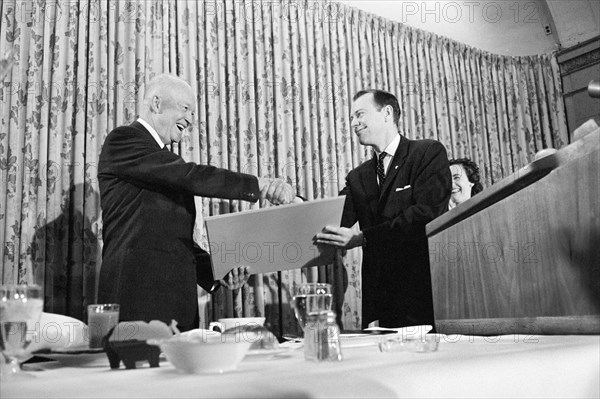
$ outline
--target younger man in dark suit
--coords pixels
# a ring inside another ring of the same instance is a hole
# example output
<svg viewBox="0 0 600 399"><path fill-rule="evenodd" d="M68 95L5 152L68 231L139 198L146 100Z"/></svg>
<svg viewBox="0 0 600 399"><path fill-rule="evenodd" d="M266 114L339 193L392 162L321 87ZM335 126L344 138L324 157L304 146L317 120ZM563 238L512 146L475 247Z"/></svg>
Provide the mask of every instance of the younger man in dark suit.
<svg viewBox="0 0 600 399"><path fill-rule="evenodd" d="M185 161L178 155L169 151L164 145L180 141L183 131L192 125L196 100L191 87L180 78L170 75L159 75L150 81L145 90L143 107L138 120L130 125L116 128L105 139L99 161L99 179L103 224L103 257L100 275L98 298L100 303L120 303L120 321L137 320L160 320L167 323L175 319L181 331L199 327L197 284L210 291L219 286L213 281L208 255L193 244L195 213L194 196L214 197L244 200L254 202L261 198L277 204L291 202L294 198L292 187L281 180L271 180ZM232 271L222 283L229 288L237 288L247 281L247 269L243 267Z"/></svg>
<svg viewBox="0 0 600 399"><path fill-rule="evenodd" d="M400 134L398 126L400 110L396 96L378 89L358 92L353 99L351 115L351 125L361 144L373 147L374 157L354 169L347 175L345 188L341 192L346 198L341 227L327 226L317 236L317 242L332 245L344 249L363 246L362 281L362 327L367 327L369 323L378 321L381 326L394 327L434 323L428 247L425 229L426 224L447 210L451 189L451 179L446 152L442 144L433 140L409 140ZM361 231L350 230L357 220Z"/></svg>

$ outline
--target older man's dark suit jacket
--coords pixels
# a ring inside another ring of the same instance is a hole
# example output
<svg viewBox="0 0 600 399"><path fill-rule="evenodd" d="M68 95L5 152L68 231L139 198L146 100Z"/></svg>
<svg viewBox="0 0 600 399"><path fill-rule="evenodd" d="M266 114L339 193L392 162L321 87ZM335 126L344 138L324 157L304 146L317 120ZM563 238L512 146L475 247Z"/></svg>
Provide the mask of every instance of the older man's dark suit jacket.
<svg viewBox="0 0 600 399"><path fill-rule="evenodd" d="M99 180L102 210L104 246L98 293L99 303L120 303L120 320L161 320L168 323L174 318L183 330L198 327L197 283L208 289L213 283L210 261L205 252L193 245L193 230L195 215L193 195L255 201L259 198L258 182L256 177L213 167L189 163L167 149L162 149L148 131L137 121L129 126L117 128L108 135L103 145L99 163Z"/></svg>
<svg viewBox="0 0 600 399"><path fill-rule="evenodd" d="M441 143L431 140L409 140L402 136L381 190L378 185L375 159L370 159L347 174L346 186L340 194L347 195L341 226L349 227L358 221L367 243L363 248L362 281L362 318L364 327L373 320L379 320L381 326L394 327L419 324L433 324L432 292L429 265L429 254L425 229L426 224L447 210L451 189L451 176L446 151Z"/></svg>

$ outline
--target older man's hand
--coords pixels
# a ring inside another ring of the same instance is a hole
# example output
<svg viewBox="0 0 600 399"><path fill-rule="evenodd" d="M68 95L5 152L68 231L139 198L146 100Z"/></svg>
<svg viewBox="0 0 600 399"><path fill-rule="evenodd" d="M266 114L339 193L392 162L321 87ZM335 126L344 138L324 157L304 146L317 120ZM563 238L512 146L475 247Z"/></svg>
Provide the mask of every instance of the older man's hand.
<svg viewBox="0 0 600 399"><path fill-rule="evenodd" d="M247 282L250 275L248 266L241 266L231 270L223 279L218 282L225 287L230 290L234 290L243 287Z"/></svg>
<svg viewBox="0 0 600 399"><path fill-rule="evenodd" d="M291 203L295 197L293 187L281 179L258 178L260 194L260 199L265 199L276 205Z"/></svg>

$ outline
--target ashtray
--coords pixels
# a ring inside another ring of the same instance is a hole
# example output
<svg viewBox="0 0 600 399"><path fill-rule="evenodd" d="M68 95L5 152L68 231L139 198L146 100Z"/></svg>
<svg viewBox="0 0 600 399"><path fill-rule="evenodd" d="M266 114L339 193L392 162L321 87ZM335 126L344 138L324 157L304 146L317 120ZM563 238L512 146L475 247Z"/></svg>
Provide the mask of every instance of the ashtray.
<svg viewBox="0 0 600 399"><path fill-rule="evenodd" d="M433 352L437 350L439 342L437 335L425 335L422 337L416 338L414 337L408 338L400 336L386 337L379 342L379 350L382 352L402 352L400 351L419 353Z"/></svg>

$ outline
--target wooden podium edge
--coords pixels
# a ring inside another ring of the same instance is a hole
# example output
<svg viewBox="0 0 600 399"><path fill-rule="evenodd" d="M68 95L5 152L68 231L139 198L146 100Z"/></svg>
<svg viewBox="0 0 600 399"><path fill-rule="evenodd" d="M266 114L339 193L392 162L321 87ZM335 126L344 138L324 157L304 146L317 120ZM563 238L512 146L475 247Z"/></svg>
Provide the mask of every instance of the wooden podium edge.
<svg viewBox="0 0 600 399"><path fill-rule="evenodd" d="M530 317L516 318L498 318L476 319L458 319L436 320L435 324L436 332L444 334L455 334L470 335L493 336L511 334L544 335L596 335L600 334L600 315L587 315L583 316Z"/></svg>
<svg viewBox="0 0 600 399"><path fill-rule="evenodd" d="M496 183L477 195L460 204L432 221L426 225L426 234L429 237L463 220L518 191L532 184L548 174L559 165L558 157L555 153L535 161L522 168L513 174Z"/></svg>

